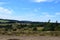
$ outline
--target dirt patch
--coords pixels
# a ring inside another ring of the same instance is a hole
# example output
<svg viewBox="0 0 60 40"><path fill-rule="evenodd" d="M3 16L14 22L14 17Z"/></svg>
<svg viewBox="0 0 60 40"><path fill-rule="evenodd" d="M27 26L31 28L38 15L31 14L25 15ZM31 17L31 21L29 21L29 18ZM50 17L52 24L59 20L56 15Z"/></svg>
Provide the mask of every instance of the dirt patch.
<svg viewBox="0 0 60 40"><path fill-rule="evenodd" d="M43 36L0 36L0 40L60 40L60 37L55 37Z"/></svg>

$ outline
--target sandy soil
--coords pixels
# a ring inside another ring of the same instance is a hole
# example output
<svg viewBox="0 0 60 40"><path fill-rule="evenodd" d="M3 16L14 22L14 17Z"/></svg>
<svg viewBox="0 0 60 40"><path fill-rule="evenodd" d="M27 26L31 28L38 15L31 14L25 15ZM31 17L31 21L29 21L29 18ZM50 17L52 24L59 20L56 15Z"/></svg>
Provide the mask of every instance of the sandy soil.
<svg viewBox="0 0 60 40"><path fill-rule="evenodd" d="M25 40L60 40L60 37L54 37L42 36L9 36L5 35L7 36L0 36L0 40L4 40L13 39Z"/></svg>

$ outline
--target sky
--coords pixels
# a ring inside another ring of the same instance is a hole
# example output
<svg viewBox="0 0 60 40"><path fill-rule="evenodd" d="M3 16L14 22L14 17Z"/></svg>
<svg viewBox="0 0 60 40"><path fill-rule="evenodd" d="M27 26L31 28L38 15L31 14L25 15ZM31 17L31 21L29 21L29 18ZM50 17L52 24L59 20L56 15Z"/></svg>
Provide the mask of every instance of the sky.
<svg viewBox="0 0 60 40"><path fill-rule="evenodd" d="M46 22L49 20L51 20L51 22L55 22L56 21L60 22L60 0L0 0L0 18L5 19L9 19L18 20L22 20L33 21Z"/></svg>

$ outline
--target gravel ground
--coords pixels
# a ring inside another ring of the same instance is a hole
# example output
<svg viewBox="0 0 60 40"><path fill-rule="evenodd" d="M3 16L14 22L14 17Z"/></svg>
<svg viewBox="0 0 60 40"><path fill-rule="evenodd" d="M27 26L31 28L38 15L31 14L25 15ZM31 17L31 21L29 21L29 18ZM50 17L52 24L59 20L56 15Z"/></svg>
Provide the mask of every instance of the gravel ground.
<svg viewBox="0 0 60 40"><path fill-rule="evenodd" d="M60 40L60 37L54 37L42 36L0 36L0 40L4 40L13 39L25 40Z"/></svg>

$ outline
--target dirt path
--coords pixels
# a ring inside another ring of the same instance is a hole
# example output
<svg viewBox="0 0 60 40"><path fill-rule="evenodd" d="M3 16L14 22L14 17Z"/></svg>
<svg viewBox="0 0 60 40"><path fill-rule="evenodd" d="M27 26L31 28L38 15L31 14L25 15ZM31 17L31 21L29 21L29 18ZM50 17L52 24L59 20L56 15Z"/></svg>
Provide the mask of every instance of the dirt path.
<svg viewBox="0 0 60 40"><path fill-rule="evenodd" d="M14 39L26 40L60 40L60 37L53 37L41 36L0 36L0 40L3 40Z"/></svg>

